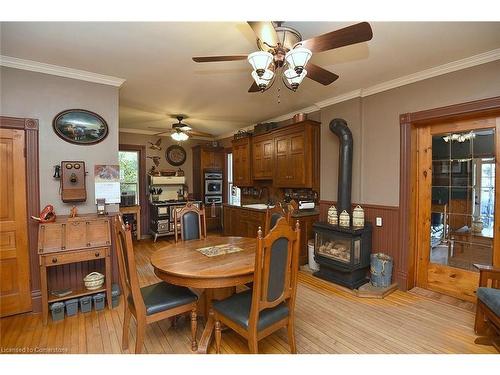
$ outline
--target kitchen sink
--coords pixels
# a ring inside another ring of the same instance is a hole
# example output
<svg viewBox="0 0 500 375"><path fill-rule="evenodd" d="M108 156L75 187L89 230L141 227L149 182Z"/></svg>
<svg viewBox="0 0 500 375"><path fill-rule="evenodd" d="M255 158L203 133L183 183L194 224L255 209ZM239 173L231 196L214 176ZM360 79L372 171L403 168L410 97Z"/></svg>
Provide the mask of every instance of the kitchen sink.
<svg viewBox="0 0 500 375"><path fill-rule="evenodd" d="M274 208L274 206L270 205L272 206L265 205L267 204L258 203L260 204L251 204L243 205L242 207L246 208L250 208L262 210L266 210L268 207L270 208Z"/></svg>

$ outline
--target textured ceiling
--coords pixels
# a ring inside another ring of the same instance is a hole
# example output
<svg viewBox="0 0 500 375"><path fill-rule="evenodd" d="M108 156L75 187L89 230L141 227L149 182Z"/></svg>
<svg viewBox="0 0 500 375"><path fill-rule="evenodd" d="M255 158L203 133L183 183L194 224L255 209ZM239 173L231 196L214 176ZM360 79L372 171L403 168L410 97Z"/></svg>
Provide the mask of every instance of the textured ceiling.
<svg viewBox="0 0 500 375"><path fill-rule="evenodd" d="M247 94L247 89L252 83L250 65L245 61L197 64L191 60L191 56L234 54L247 54L256 50L254 34L245 22L213 22L109 23L84 22L76 23L26 23L14 22L1 24L1 54L14 57L79 69L127 79L120 91L120 127L139 129L168 126L174 121L168 118L169 114L183 113L189 116L188 122L197 129L217 135L306 107L325 99L494 49L500 48L500 23L454 22L449 23L413 22L371 22L374 36L371 41L313 55L311 61L340 75L340 79L326 87L307 79L295 94L285 89L281 90L281 103L277 104L278 93L274 87L266 93ZM309 22L286 22L285 26L295 27L305 39L346 26L351 23Z"/></svg>

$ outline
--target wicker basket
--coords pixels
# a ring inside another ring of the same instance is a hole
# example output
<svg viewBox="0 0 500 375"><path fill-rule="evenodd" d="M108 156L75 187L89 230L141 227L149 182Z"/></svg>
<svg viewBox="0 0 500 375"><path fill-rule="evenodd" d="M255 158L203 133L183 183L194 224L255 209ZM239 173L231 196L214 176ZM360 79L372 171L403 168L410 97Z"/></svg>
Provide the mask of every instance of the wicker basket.
<svg viewBox="0 0 500 375"><path fill-rule="evenodd" d="M86 289L89 290L93 290L100 289L103 285L105 276L97 272L93 272L89 274L83 279Z"/></svg>

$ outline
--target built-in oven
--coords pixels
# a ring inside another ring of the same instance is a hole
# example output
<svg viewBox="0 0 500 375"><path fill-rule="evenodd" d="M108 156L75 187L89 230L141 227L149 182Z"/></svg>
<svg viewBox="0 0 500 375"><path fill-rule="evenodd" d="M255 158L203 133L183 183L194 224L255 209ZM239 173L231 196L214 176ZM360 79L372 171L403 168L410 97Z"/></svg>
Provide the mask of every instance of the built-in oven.
<svg viewBox="0 0 500 375"><path fill-rule="evenodd" d="M206 205L210 205L214 203L217 204L222 204L223 198L222 200L222 196L205 196L205 203Z"/></svg>
<svg viewBox="0 0 500 375"><path fill-rule="evenodd" d="M220 172L205 172L205 195L222 195L223 193L223 184L222 173Z"/></svg>

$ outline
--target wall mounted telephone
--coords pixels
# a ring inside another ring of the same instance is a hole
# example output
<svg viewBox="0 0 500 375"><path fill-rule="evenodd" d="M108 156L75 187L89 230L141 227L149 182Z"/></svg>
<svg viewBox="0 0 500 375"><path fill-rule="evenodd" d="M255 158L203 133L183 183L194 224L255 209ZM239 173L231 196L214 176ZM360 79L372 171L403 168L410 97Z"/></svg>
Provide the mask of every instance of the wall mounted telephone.
<svg viewBox="0 0 500 375"><path fill-rule="evenodd" d="M82 202L86 201L86 189L85 178L86 174L85 169L85 162L81 161L62 161L60 170L61 176L60 185L62 202Z"/></svg>

